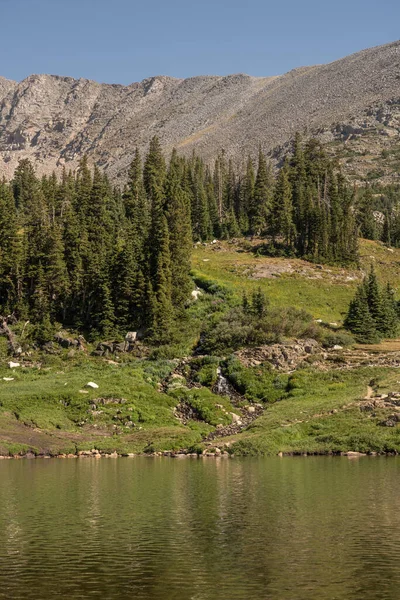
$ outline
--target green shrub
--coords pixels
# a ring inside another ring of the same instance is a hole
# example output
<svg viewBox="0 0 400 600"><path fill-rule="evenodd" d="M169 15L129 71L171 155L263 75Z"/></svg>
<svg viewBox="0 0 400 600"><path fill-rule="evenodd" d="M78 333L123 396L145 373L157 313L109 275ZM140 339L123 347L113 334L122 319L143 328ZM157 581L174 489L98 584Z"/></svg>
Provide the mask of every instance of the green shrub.
<svg viewBox="0 0 400 600"><path fill-rule="evenodd" d="M336 345L345 346L349 346L355 343L353 336L349 332L343 331L327 331L325 334L325 331L320 339L323 346L327 348L332 347Z"/></svg>
<svg viewBox="0 0 400 600"><path fill-rule="evenodd" d="M244 396L247 400L254 402L267 402L271 403L286 397L286 392L288 377L286 374L278 374L272 370L269 365L248 368L242 365L236 357L232 356L223 364L223 373L238 392Z"/></svg>

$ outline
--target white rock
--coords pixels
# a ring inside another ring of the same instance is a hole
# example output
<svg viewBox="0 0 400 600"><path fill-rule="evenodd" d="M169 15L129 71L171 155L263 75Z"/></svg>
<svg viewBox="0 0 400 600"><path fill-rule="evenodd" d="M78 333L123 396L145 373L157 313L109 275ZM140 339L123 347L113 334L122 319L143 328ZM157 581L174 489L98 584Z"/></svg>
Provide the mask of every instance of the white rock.
<svg viewBox="0 0 400 600"><path fill-rule="evenodd" d="M6 381L14 381L14 378L4 377L3 376L3 380Z"/></svg>
<svg viewBox="0 0 400 600"><path fill-rule="evenodd" d="M99 387L96 383L92 382L88 382L86 385L86 387L89 387L93 389L98 389Z"/></svg>
<svg viewBox="0 0 400 600"><path fill-rule="evenodd" d="M342 346L338 345L334 345L333 348L333 350L342 350L343 348Z"/></svg>
<svg viewBox="0 0 400 600"><path fill-rule="evenodd" d="M14 368L20 367L20 363L18 363L10 361L8 364L9 368L13 369Z"/></svg>
<svg viewBox="0 0 400 600"><path fill-rule="evenodd" d="M137 332L128 332L125 337L125 341L129 343L134 343L137 339Z"/></svg>
<svg viewBox="0 0 400 600"><path fill-rule="evenodd" d="M193 290L191 293L192 299L193 297L196 301L198 298L198 297L202 295L202 292L199 290Z"/></svg>
<svg viewBox="0 0 400 600"><path fill-rule="evenodd" d="M232 412L231 415L233 424L234 423L240 423L241 421L241 420L240 416L235 413Z"/></svg>

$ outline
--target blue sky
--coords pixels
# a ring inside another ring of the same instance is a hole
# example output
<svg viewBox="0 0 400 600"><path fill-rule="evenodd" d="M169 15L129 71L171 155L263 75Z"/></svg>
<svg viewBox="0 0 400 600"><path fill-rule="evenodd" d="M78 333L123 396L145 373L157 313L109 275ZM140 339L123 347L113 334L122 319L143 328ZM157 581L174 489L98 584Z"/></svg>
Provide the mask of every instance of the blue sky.
<svg viewBox="0 0 400 600"><path fill-rule="evenodd" d="M298 66L329 62L364 48L400 39L400 2L396 0L277 0L165 0L0 0L0 75L19 81L31 73L47 73L89 78L104 82L127 84L154 75L186 77L202 74L224 74L242 72L257 76L280 74Z"/></svg>

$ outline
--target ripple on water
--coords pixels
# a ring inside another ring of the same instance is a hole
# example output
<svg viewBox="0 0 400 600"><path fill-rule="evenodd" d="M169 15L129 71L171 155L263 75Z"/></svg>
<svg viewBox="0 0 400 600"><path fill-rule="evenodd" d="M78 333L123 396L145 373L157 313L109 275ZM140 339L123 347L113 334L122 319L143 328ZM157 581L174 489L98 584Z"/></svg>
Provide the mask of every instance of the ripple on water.
<svg viewBox="0 0 400 600"><path fill-rule="evenodd" d="M399 459L365 459L358 461L319 457L305 460L287 459L184 461L138 459L133 461L5 461L0 464L0 600L103 599L178 600L397 600L400 596L400 517L397 509L400 487L398 476Z"/></svg>

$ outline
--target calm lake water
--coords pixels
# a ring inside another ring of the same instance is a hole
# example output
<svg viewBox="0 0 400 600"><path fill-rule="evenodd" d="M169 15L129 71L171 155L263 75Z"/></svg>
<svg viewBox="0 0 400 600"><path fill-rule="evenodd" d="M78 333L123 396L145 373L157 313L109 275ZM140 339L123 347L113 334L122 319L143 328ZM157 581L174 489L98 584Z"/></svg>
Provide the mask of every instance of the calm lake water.
<svg viewBox="0 0 400 600"><path fill-rule="evenodd" d="M400 593L400 460L396 458L314 458L228 459L181 460L144 458L126 459L30 460L0 461L0 598L10 600L90 599L185 600L399 600Z"/></svg>

